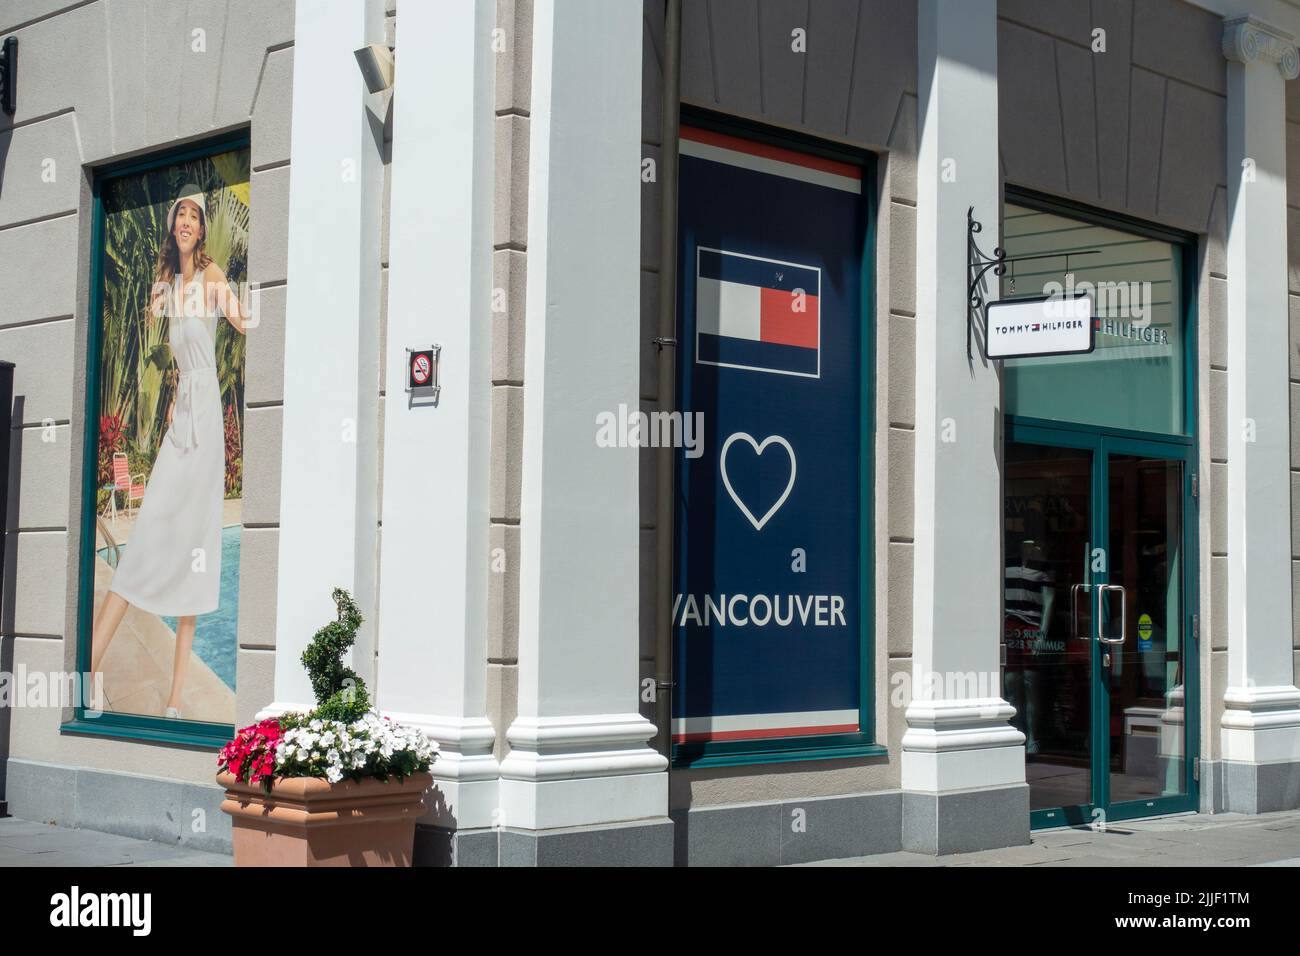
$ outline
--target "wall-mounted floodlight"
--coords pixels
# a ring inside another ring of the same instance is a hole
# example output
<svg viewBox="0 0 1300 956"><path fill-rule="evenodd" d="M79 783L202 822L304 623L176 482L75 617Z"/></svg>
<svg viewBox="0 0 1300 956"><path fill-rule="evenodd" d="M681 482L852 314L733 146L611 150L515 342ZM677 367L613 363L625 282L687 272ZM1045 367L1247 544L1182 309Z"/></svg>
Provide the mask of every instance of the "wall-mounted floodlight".
<svg viewBox="0 0 1300 956"><path fill-rule="evenodd" d="M370 93L378 93L390 88L394 81L394 52L385 45L374 43L353 51L368 89Z"/></svg>
<svg viewBox="0 0 1300 956"><path fill-rule="evenodd" d="M0 108L4 113L12 116L15 112L16 106L16 71L18 38L13 35L5 39L0 47Z"/></svg>

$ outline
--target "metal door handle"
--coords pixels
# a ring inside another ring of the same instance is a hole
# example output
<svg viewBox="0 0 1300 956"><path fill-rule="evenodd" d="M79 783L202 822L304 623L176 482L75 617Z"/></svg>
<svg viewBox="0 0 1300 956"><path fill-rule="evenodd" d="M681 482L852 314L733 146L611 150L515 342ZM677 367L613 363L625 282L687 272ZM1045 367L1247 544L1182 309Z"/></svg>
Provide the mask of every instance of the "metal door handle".
<svg viewBox="0 0 1300 956"><path fill-rule="evenodd" d="M1084 583L1077 583L1071 586L1071 639L1079 639L1088 640L1087 635L1080 635L1078 629L1077 606L1077 600L1079 589L1090 589L1092 585Z"/></svg>
<svg viewBox="0 0 1300 956"><path fill-rule="evenodd" d="M1096 633L1098 642L1110 645L1120 645L1125 643L1127 619L1126 608L1126 593L1123 585L1107 584L1098 585L1098 593L1096 623ZM1106 591L1118 591L1121 597L1121 604L1120 635L1118 639L1104 637L1102 610L1104 598Z"/></svg>

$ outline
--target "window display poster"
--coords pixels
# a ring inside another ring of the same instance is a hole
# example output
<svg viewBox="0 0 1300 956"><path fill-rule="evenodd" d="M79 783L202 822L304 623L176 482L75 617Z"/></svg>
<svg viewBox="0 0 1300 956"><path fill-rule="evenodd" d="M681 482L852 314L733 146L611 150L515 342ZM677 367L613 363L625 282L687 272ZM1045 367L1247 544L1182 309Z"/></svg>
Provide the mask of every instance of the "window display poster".
<svg viewBox="0 0 1300 956"><path fill-rule="evenodd" d="M88 591L93 591L90 636L82 668L98 686L102 711L219 724L233 723L241 520L243 411L246 333L253 324L246 281L250 223L249 150L239 148L155 166L101 180L96 279L89 427L92 431L94 535L85 539Z"/></svg>

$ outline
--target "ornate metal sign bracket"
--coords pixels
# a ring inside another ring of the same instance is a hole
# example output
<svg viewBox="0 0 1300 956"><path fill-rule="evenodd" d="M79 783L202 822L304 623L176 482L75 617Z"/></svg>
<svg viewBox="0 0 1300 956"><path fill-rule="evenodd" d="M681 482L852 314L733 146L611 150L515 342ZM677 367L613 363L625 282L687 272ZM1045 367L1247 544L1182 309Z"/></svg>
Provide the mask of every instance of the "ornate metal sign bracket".
<svg viewBox="0 0 1300 956"><path fill-rule="evenodd" d="M992 257L985 255L978 246L975 238L982 230L982 224L973 218L973 206L969 206L967 214L968 230L968 267L970 274L968 295L967 336L967 347L968 359L973 358L971 344L973 324L978 317L982 323L986 317L986 303L982 285L983 276L991 269L998 278L1005 273L1007 259L1005 251L999 246L995 246Z"/></svg>
<svg viewBox="0 0 1300 956"><path fill-rule="evenodd" d="M968 358L972 358L972 328L977 319L981 322L982 333L987 337L987 304L982 283L985 275L991 270L995 276L1000 277L1004 274L1008 263L1055 258L1065 258L1065 274L1069 275L1069 260L1071 256L1099 254L1100 250L1077 250L1070 252L1057 252L1020 256L1008 258L1004 249L999 246L995 246L991 257L983 253L974 239L982 230L982 224L973 218L973 205L967 212L968 232L968 268L969 272L967 334L967 348Z"/></svg>

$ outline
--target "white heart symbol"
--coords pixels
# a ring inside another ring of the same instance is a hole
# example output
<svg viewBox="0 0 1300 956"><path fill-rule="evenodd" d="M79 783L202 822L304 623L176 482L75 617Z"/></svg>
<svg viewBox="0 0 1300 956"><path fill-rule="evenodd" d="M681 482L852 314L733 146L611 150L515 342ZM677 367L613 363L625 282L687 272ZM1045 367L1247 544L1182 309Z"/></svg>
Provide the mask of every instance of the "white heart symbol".
<svg viewBox="0 0 1300 956"><path fill-rule="evenodd" d="M795 483L797 466L795 454L790 444L784 437L777 435L768 436L760 445L750 434L738 432L729 436L723 444L720 454L720 469L724 487L737 506L759 532L787 500ZM727 473L726 461L728 452L732 444L739 439L748 443L759 457L770 444L777 444L784 448L790 459L790 475L783 493L761 519L757 519L733 489Z"/></svg>

